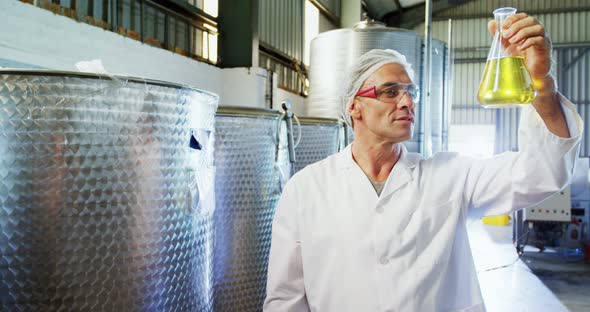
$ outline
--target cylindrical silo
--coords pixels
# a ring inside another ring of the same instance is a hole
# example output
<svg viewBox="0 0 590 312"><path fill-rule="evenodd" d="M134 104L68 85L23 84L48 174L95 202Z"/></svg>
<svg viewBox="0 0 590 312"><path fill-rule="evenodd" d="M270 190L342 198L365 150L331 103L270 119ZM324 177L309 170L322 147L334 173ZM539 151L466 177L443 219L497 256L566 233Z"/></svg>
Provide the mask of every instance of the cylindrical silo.
<svg viewBox="0 0 590 312"><path fill-rule="evenodd" d="M214 198L202 190L212 190L213 180L207 178L211 168L208 155L213 147L207 139L212 132L217 96L187 87L142 79L61 72L0 70L0 174L0 307L10 311L99 311L124 309L130 311L207 311L211 309L212 291L211 286L212 212Z"/></svg>
<svg viewBox="0 0 590 312"><path fill-rule="evenodd" d="M250 108L220 107L216 117L215 156L216 174L215 247L214 251L215 273L214 289L215 311L260 311L265 297L268 260L270 248L272 222L276 206L282 190L282 186L290 176L290 165L288 156L286 128L282 113L270 110Z"/></svg>
<svg viewBox="0 0 590 312"><path fill-rule="evenodd" d="M338 152L341 148L343 137L343 123L337 119L321 118L299 117L301 136L295 150L296 152L296 161L293 165L293 174L307 166ZM299 132L294 129L295 135Z"/></svg>
<svg viewBox="0 0 590 312"><path fill-rule="evenodd" d="M416 83L421 85L421 38L416 32L400 29L385 27L382 23L374 22L360 22L355 28L334 30L322 33L313 39L311 43L310 88L306 115L316 117L339 118L342 104L342 87L349 68L362 54L372 49L393 49L405 55L409 63L411 63L416 75L415 79ZM419 152L423 134L419 133L421 117L419 104L417 108L414 136L411 140L405 143L409 151Z"/></svg>

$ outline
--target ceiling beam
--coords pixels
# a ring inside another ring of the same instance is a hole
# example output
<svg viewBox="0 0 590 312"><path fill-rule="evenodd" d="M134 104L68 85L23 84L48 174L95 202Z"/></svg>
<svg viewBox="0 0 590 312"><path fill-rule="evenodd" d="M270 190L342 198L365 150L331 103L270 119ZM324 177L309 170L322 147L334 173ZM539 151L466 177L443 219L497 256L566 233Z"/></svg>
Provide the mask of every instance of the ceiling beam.
<svg viewBox="0 0 590 312"><path fill-rule="evenodd" d="M407 29L411 29L425 21L425 3L406 8L404 11L396 11L386 14L381 21L386 22L387 26ZM474 0L433 0L432 15L435 16L437 12L449 9L469 2Z"/></svg>
<svg viewBox="0 0 590 312"><path fill-rule="evenodd" d="M318 0L309 0L312 5L313 5L327 18L338 28L341 28L341 23L340 14L339 11L337 16L333 11L332 13L323 3Z"/></svg>
<svg viewBox="0 0 590 312"><path fill-rule="evenodd" d="M365 10L363 11L367 12L369 11L368 8L367 4L365 0L362 0L361 2L362 10Z"/></svg>

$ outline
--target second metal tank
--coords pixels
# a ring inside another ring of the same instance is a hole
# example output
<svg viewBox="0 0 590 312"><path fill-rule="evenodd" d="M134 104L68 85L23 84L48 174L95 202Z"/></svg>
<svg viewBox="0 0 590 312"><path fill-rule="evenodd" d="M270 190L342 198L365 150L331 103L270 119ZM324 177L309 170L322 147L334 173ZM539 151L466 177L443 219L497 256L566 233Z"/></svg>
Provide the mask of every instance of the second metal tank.
<svg viewBox="0 0 590 312"><path fill-rule="evenodd" d="M296 155L296 161L293 165L293 173L298 172L306 166L321 160L339 151L344 143L344 131L342 123L336 119L320 118L300 117L301 136L295 149ZM294 130L296 134L299 132Z"/></svg>
<svg viewBox="0 0 590 312"><path fill-rule="evenodd" d="M219 107L216 118L215 155L216 177L216 191L214 270L215 312L234 311L260 311L265 297L268 259L270 248L272 224L275 208L282 190L282 186L290 176L290 165L288 157L286 126L279 111L249 108Z"/></svg>

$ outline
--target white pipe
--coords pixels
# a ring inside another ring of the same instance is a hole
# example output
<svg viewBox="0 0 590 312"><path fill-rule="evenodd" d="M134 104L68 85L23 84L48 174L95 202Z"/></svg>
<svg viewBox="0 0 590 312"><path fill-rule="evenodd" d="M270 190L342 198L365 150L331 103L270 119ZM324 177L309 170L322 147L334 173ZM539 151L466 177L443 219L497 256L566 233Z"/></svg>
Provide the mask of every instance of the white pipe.
<svg viewBox="0 0 590 312"><path fill-rule="evenodd" d="M425 3L425 33L424 37L425 41L424 60L424 68L423 91L424 98L422 110L423 119L422 120L423 138L421 152L425 157L429 157L432 153L432 139L431 141L432 133L432 119L430 115L431 111L430 107L431 105L431 98L430 93L431 87L432 67L431 63L432 51L432 37L431 32L432 10L432 0L427 0Z"/></svg>
<svg viewBox="0 0 590 312"><path fill-rule="evenodd" d="M447 98L446 99L446 107L444 108L446 111L446 118L445 122L447 131L446 134L446 142L444 142L443 150L448 151L449 140L450 134L450 129L452 113L453 85L453 67L454 63L453 59L452 26L452 19L448 18L448 34L447 43L448 51L447 55L448 59L447 60L448 68L447 79L445 85Z"/></svg>

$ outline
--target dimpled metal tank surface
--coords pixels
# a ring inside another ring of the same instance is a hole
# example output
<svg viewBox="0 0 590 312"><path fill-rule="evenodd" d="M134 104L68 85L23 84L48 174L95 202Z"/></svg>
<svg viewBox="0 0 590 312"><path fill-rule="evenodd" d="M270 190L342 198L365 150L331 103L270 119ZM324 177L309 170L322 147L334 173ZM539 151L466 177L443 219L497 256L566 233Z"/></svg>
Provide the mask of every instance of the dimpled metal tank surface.
<svg viewBox="0 0 590 312"><path fill-rule="evenodd" d="M168 83L130 78L64 72L0 70L0 311L210 311L212 303L212 212L214 197L203 191L212 189L210 157L212 146L207 139L213 132L217 96L194 89Z"/></svg>
<svg viewBox="0 0 590 312"><path fill-rule="evenodd" d="M333 154L337 153L340 149L344 139L343 126L337 119L300 117L301 129L301 137L296 148L297 159L293 167L294 173L299 171L309 165L322 160Z"/></svg>
<svg viewBox="0 0 590 312"><path fill-rule="evenodd" d="M279 112L261 109L220 107L217 113L216 122L215 153L216 176L215 245L214 259L215 283L215 312L234 312L261 311L266 292L267 270L271 239L272 222L276 206L282 190L282 185L290 177L290 165L288 157L286 127Z"/></svg>

